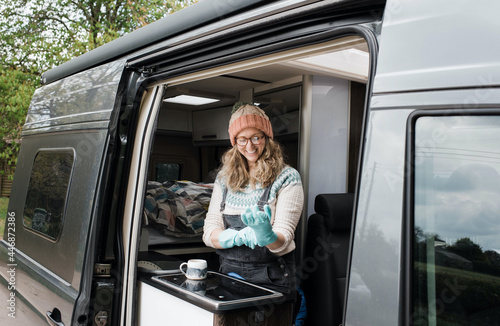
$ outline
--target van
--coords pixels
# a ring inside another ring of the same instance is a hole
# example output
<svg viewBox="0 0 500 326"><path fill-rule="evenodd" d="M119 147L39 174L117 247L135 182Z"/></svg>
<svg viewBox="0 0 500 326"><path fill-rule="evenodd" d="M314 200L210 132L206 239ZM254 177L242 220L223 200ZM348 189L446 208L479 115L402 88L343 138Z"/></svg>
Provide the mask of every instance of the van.
<svg viewBox="0 0 500 326"><path fill-rule="evenodd" d="M279 294L230 278L227 297L207 298L210 286L193 295L174 282L181 263L193 258L206 259L210 271L218 271L217 255L201 241L204 214L221 156L231 146L227 129L232 104L238 101L255 102L270 116L275 137L287 154L287 164L300 171L305 195L304 211L296 233L297 280L306 303L306 325L500 325L500 55L498 2L407 0L243 1L202 1L42 74L43 84L34 94L24 128L0 252L1 325L279 325Z"/></svg>

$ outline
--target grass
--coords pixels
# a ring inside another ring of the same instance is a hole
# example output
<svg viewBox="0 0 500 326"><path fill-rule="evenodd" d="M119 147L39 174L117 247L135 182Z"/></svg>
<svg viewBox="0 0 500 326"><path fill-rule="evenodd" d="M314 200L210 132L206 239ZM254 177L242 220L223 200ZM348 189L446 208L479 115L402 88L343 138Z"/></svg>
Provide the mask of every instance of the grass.
<svg viewBox="0 0 500 326"><path fill-rule="evenodd" d="M9 198L4 197L0 197L0 239L4 238L3 237L5 222L8 208L8 204Z"/></svg>

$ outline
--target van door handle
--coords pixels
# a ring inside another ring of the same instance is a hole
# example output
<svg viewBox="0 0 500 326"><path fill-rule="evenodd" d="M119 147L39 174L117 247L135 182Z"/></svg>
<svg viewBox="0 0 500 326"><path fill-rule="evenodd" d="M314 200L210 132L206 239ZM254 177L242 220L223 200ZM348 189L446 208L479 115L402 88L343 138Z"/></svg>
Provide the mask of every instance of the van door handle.
<svg viewBox="0 0 500 326"><path fill-rule="evenodd" d="M64 323L62 322L61 313L58 308L55 308L51 311L47 311L46 316L46 318L48 322L51 326L64 326Z"/></svg>

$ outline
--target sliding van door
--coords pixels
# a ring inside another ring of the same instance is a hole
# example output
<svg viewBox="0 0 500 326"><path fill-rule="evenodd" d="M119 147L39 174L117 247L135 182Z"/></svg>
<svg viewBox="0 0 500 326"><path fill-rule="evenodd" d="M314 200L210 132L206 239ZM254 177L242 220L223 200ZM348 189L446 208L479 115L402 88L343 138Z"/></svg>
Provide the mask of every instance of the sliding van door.
<svg viewBox="0 0 500 326"><path fill-rule="evenodd" d="M22 143L17 163L8 210L8 222L0 248L2 284L8 283L9 296L4 302L12 303L10 313L0 313L0 325L23 325L40 324L63 325L86 324L89 319L90 298L99 221L102 213L103 183L108 155L110 119L112 119L124 65L122 60L86 71L39 88L34 95L22 133Z"/></svg>

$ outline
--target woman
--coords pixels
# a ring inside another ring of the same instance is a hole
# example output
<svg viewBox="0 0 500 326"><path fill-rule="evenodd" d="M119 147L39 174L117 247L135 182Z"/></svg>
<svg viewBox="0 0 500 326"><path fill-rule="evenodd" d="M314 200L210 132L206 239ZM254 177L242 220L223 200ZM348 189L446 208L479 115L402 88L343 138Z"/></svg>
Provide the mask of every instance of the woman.
<svg viewBox="0 0 500 326"><path fill-rule="evenodd" d="M281 148L273 139L272 125L263 110L253 105L237 103L230 119L229 132L232 148L223 155L221 169L216 179L210 205L205 222L203 239L206 245L217 249L220 259L220 273L235 273L250 282L293 296L296 291L294 249L294 231L302 213L303 199L303 191L299 173L292 167L285 165Z"/></svg>

